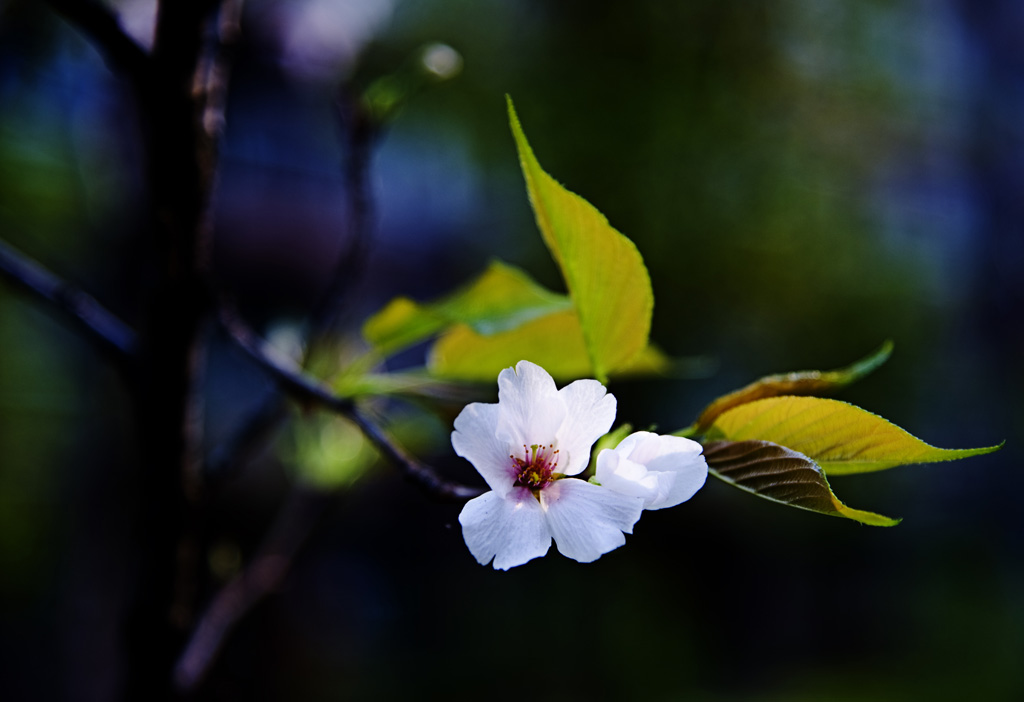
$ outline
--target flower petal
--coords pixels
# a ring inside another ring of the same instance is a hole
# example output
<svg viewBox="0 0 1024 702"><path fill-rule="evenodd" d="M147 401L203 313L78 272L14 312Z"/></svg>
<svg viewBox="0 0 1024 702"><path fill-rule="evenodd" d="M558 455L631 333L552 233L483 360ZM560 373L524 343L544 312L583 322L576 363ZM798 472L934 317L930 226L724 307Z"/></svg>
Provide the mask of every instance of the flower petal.
<svg viewBox="0 0 1024 702"><path fill-rule="evenodd" d="M527 489L517 488L504 497L492 491L468 501L459 516L459 521L463 528L463 535L468 548L479 563L484 566L493 558L493 568L505 570L546 554L550 546L551 536L544 514L539 503Z"/></svg>
<svg viewBox="0 0 1024 702"><path fill-rule="evenodd" d="M642 510L642 500L617 493L611 490L577 479L563 479L557 481L540 492L541 504L546 511L547 522L559 551L564 555L580 562L590 562L625 543L623 532L631 533L633 526L640 517Z"/></svg>
<svg viewBox="0 0 1024 702"><path fill-rule="evenodd" d="M560 398L552 377L541 367L527 361L520 361L514 369L506 368L498 376L500 416L497 429L498 437L508 442L510 449L515 450L521 449L523 445L550 444L554 442L556 433L566 416L566 405Z"/></svg>
<svg viewBox="0 0 1024 702"><path fill-rule="evenodd" d="M626 495L643 497L645 509L661 509L677 505L693 496L704 484L707 476L707 466L699 443L680 437L642 432L637 432L625 438L615 449L602 451L597 460L596 478L603 486Z"/></svg>
<svg viewBox="0 0 1024 702"><path fill-rule="evenodd" d="M598 455L595 474L595 478L602 486L622 494L643 499L645 506L655 500L663 493L667 493L667 488L662 488L663 481L659 481L659 474L649 472L643 465L631 461L621 453L610 449L605 449Z"/></svg>
<svg viewBox="0 0 1024 702"><path fill-rule="evenodd" d="M702 488L706 481L708 470L705 458L701 455L688 454L688 458L679 465L675 473L675 481L664 500L650 505L646 509L656 510L675 506L690 499L696 492Z"/></svg>
<svg viewBox="0 0 1024 702"><path fill-rule="evenodd" d="M470 461L492 489L502 497L511 490L515 479L509 454L509 444L497 438L497 428L499 420L499 408L498 404L471 403L462 410L454 422L455 431L451 435L452 444L456 454Z"/></svg>
<svg viewBox="0 0 1024 702"><path fill-rule="evenodd" d="M598 380L576 380L558 391L568 412L557 436L560 453L559 471L567 475L575 475L583 471L588 465L593 444L602 436L610 430L615 417L617 406L615 397L606 391L605 387Z"/></svg>
<svg viewBox="0 0 1024 702"><path fill-rule="evenodd" d="M623 449L630 459L646 466L651 470L672 470L674 465L681 459L681 454L702 455L703 448L701 444L690 439L672 435L661 435L644 431L639 431L629 435L620 443L616 450Z"/></svg>

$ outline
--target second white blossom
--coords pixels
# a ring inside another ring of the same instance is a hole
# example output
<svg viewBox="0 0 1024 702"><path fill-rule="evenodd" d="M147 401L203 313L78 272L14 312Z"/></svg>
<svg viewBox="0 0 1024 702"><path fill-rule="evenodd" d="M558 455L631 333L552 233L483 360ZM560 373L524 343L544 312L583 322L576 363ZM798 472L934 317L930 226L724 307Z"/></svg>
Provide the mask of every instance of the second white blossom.
<svg viewBox="0 0 1024 702"><path fill-rule="evenodd" d="M598 455L595 478L601 485L621 494L642 498L644 509L655 510L675 506L691 498L705 483L708 471L701 444L686 438L641 431L631 434L621 441L615 449L606 449Z"/></svg>

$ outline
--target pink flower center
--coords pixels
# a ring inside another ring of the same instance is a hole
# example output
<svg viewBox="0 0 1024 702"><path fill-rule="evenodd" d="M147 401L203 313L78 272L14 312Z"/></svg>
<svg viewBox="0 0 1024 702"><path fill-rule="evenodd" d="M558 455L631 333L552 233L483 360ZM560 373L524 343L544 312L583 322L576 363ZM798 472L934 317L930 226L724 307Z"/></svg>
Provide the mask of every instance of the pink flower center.
<svg viewBox="0 0 1024 702"><path fill-rule="evenodd" d="M547 484L561 476L554 471L557 467L559 449L554 449L554 445L543 445L535 444L529 447L523 445L523 458L509 455L513 462L512 467L516 477L514 485L518 487L525 487L534 491L544 488Z"/></svg>

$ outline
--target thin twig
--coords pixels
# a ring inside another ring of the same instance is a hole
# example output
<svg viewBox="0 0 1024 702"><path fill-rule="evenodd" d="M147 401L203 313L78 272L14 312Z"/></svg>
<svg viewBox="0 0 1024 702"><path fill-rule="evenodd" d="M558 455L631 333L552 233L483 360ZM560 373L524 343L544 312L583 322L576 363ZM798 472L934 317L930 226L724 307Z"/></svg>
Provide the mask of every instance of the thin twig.
<svg viewBox="0 0 1024 702"><path fill-rule="evenodd" d="M433 496L443 500L463 502L483 494L483 489L464 485L441 478L433 468L417 460L386 434L383 429L374 422L357 407L353 406L351 410L345 414L376 446L389 459L403 470L405 477L415 483L422 489Z"/></svg>
<svg viewBox="0 0 1024 702"><path fill-rule="evenodd" d="M136 333L103 307L91 296L63 280L0 239L0 273L16 286L42 300L64 313L95 342L104 350L120 361L129 361L135 356L137 345Z"/></svg>
<svg viewBox="0 0 1024 702"><path fill-rule="evenodd" d="M347 414L353 406L351 399L339 397L319 381L304 374L301 368L291 359L279 353L267 342L261 338L243 321L235 310L226 304L222 304L219 311L219 320L221 325L235 344L249 355L266 372L276 381L283 391L301 403L319 405L336 412Z"/></svg>
<svg viewBox="0 0 1024 702"><path fill-rule="evenodd" d="M296 487L278 515L266 541L249 564L220 590L202 615L175 667L173 680L180 691L187 692L194 690L204 679L231 631L244 616L265 597L279 588L300 548L304 545L334 498L334 493L316 491L306 487Z"/></svg>
<svg viewBox="0 0 1024 702"><path fill-rule="evenodd" d="M432 467L417 460L407 452L348 398L339 397L318 380L305 374L295 362L277 353L248 327L232 309L222 304L220 311L220 322L232 341L249 356L278 383L282 390L295 399L303 403L320 406L343 415L356 424L378 449L402 471L406 478L436 498L453 501L465 501L481 494L482 490L443 479Z"/></svg>
<svg viewBox="0 0 1024 702"><path fill-rule="evenodd" d="M151 65L150 55L123 30L116 14L103 4L94 0L48 0L51 7L60 15L92 41L103 56L112 70L129 77L139 85L149 77Z"/></svg>
<svg viewBox="0 0 1024 702"><path fill-rule="evenodd" d="M375 223L375 209L369 181L370 162L380 134L380 127L366 109L359 95L346 83L338 89L335 106L342 142L342 171L344 178L347 213L346 228L348 239L338 258L327 286L313 311L311 318L310 347L314 346L338 324L342 311L342 303L346 295L351 292L365 268Z"/></svg>

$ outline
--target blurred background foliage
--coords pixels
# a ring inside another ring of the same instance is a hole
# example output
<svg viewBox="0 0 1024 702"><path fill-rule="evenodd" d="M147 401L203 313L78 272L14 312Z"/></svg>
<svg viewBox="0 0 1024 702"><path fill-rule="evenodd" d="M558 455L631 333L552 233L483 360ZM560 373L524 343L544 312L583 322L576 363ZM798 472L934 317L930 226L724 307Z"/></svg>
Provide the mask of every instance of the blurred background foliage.
<svg viewBox="0 0 1024 702"><path fill-rule="evenodd" d="M508 0L248 0L231 83L215 212L215 268L247 314L269 332L297 323L314 302L346 240L341 154L332 101L339 80L366 86L406 65L429 42L444 42L462 54L461 76L411 95L390 126L371 170L379 223L373 252L346 315L352 329L395 294L424 299L447 293L499 256L557 291L562 284L532 220L505 115L504 93L511 93L537 156L548 172L598 207L643 252L656 292L652 339L673 355L709 355L718 369L707 377L616 383L620 420L670 431L688 424L709 400L768 372L842 366L893 337L896 351L887 366L841 395L941 447L1008 445L996 455L832 482L849 505L906 518L896 529L873 529L772 505L713 482L682 508L645 515L626 547L584 567L554 554L505 574L475 565L460 537L457 506L432 504L386 467L362 476L324 458L310 475L343 474L347 486L280 593L257 608L235 633L200 698L359 699L456 698L786 700L1012 700L1024 693L1024 510L1020 510L1024 310L1024 6L1014 2L838 0L639 2ZM59 319L3 284L0 288L0 660L11 699L108 699L121 680L124 605L131 592L138 470L129 405L117 375ZM152 262L143 232L145 192L136 115L128 91L84 40L39 2L0 1L0 235L135 323ZM285 431L280 445L228 479L213 521L219 539L209 558L213 579L226 578L255 549L294 477L295 441L324 441ZM212 347L205 410L211 447L269 390L270 383L225 346ZM446 441L455 404L426 426L410 421L410 445L454 478L477 478ZM154 7L143 0L119 0L123 23L144 44ZM422 362L414 351L395 359L392 368Z"/></svg>

